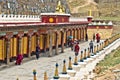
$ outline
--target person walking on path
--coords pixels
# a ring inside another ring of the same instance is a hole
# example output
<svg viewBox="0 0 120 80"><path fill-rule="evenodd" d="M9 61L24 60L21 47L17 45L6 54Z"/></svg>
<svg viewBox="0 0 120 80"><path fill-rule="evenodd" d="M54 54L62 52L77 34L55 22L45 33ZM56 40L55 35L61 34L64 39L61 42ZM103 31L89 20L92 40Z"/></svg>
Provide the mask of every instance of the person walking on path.
<svg viewBox="0 0 120 80"><path fill-rule="evenodd" d="M78 56L80 48L78 44L78 42L75 46L75 56Z"/></svg>
<svg viewBox="0 0 120 80"><path fill-rule="evenodd" d="M93 47L94 45L92 39L89 44L90 48L90 52L93 53Z"/></svg>
<svg viewBox="0 0 120 80"><path fill-rule="evenodd" d="M36 48L36 59L39 59L40 49L39 45L37 45Z"/></svg>
<svg viewBox="0 0 120 80"><path fill-rule="evenodd" d="M71 38L70 43L71 50L73 50L73 48L74 42Z"/></svg>
<svg viewBox="0 0 120 80"><path fill-rule="evenodd" d="M88 34L86 32L86 35L85 40L88 41Z"/></svg>
<svg viewBox="0 0 120 80"><path fill-rule="evenodd" d="M101 42L100 41L100 34L98 33L97 32L96 37L97 43Z"/></svg>
<svg viewBox="0 0 120 80"><path fill-rule="evenodd" d="M93 35L93 41L95 41L95 32Z"/></svg>
<svg viewBox="0 0 120 80"><path fill-rule="evenodd" d="M77 39L74 39L73 44L73 51L75 51L75 47L77 43L78 44L79 43Z"/></svg>
<svg viewBox="0 0 120 80"><path fill-rule="evenodd" d="M14 64L19 65L20 65L23 59L23 55L22 54L18 54L16 59L16 63Z"/></svg>

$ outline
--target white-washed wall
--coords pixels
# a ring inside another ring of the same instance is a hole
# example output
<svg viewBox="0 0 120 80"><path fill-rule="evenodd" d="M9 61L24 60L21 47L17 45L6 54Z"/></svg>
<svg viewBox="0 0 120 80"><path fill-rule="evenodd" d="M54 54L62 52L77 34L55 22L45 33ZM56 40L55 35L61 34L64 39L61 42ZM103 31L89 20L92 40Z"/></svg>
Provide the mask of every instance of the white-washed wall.
<svg viewBox="0 0 120 80"><path fill-rule="evenodd" d="M69 18L69 21L72 22L84 21L88 21L87 18L82 18L73 17Z"/></svg>

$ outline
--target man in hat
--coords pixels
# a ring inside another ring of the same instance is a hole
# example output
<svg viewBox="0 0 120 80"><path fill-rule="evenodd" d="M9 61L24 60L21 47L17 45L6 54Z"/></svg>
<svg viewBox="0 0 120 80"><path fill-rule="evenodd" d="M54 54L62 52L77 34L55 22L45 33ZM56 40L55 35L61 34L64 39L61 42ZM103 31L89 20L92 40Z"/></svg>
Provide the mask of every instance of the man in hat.
<svg viewBox="0 0 120 80"><path fill-rule="evenodd" d="M39 45L37 45L36 48L36 59L39 59L40 49Z"/></svg>
<svg viewBox="0 0 120 80"><path fill-rule="evenodd" d="M93 45L94 47L92 39L89 44L90 48L90 52L93 53Z"/></svg>

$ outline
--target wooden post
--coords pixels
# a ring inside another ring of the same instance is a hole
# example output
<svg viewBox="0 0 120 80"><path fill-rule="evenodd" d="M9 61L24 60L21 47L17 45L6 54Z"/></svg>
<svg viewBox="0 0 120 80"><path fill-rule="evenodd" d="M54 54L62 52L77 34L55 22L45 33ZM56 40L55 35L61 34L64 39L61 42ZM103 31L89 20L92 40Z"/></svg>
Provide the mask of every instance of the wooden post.
<svg viewBox="0 0 120 80"><path fill-rule="evenodd" d="M44 51L46 54L46 49L47 45L46 47L47 43L46 44L47 40L47 34L44 34L44 42L45 40L44 45Z"/></svg>
<svg viewBox="0 0 120 80"><path fill-rule="evenodd" d="M37 34L37 39L36 44L39 45L40 41L40 36L41 35Z"/></svg>
<svg viewBox="0 0 120 80"><path fill-rule="evenodd" d="M54 77L52 78L56 79L59 79L58 70L58 63L56 63L56 67Z"/></svg>
<svg viewBox="0 0 120 80"><path fill-rule="evenodd" d="M96 54L96 46L94 46L94 54Z"/></svg>
<svg viewBox="0 0 120 80"><path fill-rule="evenodd" d="M52 55L52 31L50 29L49 34L49 38L50 36L49 43L50 43L49 48L49 57L53 56Z"/></svg>
<svg viewBox="0 0 120 80"><path fill-rule="evenodd" d="M10 38L9 38L5 41L7 41L6 46L7 46L7 50L6 55L7 53L7 61L6 62L9 66L10 60Z"/></svg>
<svg viewBox="0 0 120 80"><path fill-rule="evenodd" d="M44 80L48 80L47 73L48 72L44 72Z"/></svg>
<svg viewBox="0 0 120 80"><path fill-rule="evenodd" d="M90 49L88 47L88 58L90 58Z"/></svg>
<svg viewBox="0 0 120 80"><path fill-rule="evenodd" d="M97 43L97 53L99 50L99 45Z"/></svg>
<svg viewBox="0 0 120 80"><path fill-rule="evenodd" d="M102 42L102 50L104 47L104 42Z"/></svg>
<svg viewBox="0 0 120 80"><path fill-rule="evenodd" d="M64 59L63 64L63 70L62 74L67 74L66 67L66 61Z"/></svg>
<svg viewBox="0 0 120 80"><path fill-rule="evenodd" d="M64 53L64 40L65 36L64 38L64 32L62 32L62 40L61 38L62 42L61 53Z"/></svg>
<svg viewBox="0 0 120 80"><path fill-rule="evenodd" d="M31 55L31 36L30 34L28 39L29 43L29 51L28 56L30 59Z"/></svg>
<svg viewBox="0 0 120 80"><path fill-rule="evenodd" d="M15 79L18 80L19 80L19 78Z"/></svg>
<svg viewBox="0 0 120 80"><path fill-rule="evenodd" d="M77 58L77 56L75 54L74 65L78 65Z"/></svg>
<svg viewBox="0 0 120 80"><path fill-rule="evenodd" d="M81 27L80 29L80 35L79 33L80 37L80 41L82 40L82 36L81 38L82 34L81 31L82 33Z"/></svg>
<svg viewBox="0 0 120 80"><path fill-rule="evenodd" d="M18 54L22 54L21 51L21 44L22 40L21 36L19 36L18 41L18 46L19 46L18 50Z"/></svg>
<svg viewBox="0 0 120 80"><path fill-rule="evenodd" d="M84 51L84 59L86 59L86 48Z"/></svg>
<svg viewBox="0 0 120 80"><path fill-rule="evenodd" d="M69 63L68 70L72 70L72 68L71 57L69 57Z"/></svg>
<svg viewBox="0 0 120 80"><path fill-rule="evenodd" d="M56 38L55 42L56 40L56 44L55 47L56 45L55 54L58 55L58 43L59 35L57 31L56 34Z"/></svg>
<svg viewBox="0 0 120 80"><path fill-rule="evenodd" d="M81 51L80 58L80 62L83 62L83 51Z"/></svg>
<svg viewBox="0 0 120 80"><path fill-rule="evenodd" d="M3 38L3 40L6 40L6 49L7 47L6 56L6 62L9 66L10 60L10 40L13 35L13 32L9 32L7 33L6 34L6 38Z"/></svg>
<svg viewBox="0 0 120 80"><path fill-rule="evenodd" d="M33 74L34 76L33 80L37 80L36 75L36 70L33 70Z"/></svg>
<svg viewBox="0 0 120 80"><path fill-rule="evenodd" d="M66 31L66 49L68 46L68 31Z"/></svg>

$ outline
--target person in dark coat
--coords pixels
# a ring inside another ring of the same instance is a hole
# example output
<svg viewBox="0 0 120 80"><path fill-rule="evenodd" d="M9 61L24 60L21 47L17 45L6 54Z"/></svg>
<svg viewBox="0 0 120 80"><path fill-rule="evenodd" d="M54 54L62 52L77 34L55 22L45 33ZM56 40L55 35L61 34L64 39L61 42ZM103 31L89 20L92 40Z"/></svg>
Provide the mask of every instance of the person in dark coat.
<svg viewBox="0 0 120 80"><path fill-rule="evenodd" d="M86 35L85 40L88 41L88 34L86 32Z"/></svg>
<svg viewBox="0 0 120 80"><path fill-rule="evenodd" d="M75 46L75 55L78 56L80 48L78 44L78 42Z"/></svg>
<svg viewBox="0 0 120 80"><path fill-rule="evenodd" d="M71 50L73 50L73 48L74 42L71 38L70 43Z"/></svg>
<svg viewBox="0 0 120 80"><path fill-rule="evenodd" d="M19 65L20 65L23 59L23 55L22 54L18 54L16 59L16 63L14 64Z"/></svg>
<svg viewBox="0 0 120 80"><path fill-rule="evenodd" d="M40 49L39 45L37 45L36 48L36 59L39 59Z"/></svg>
<svg viewBox="0 0 120 80"><path fill-rule="evenodd" d="M95 32L93 35L93 41L95 41Z"/></svg>
<svg viewBox="0 0 120 80"><path fill-rule="evenodd" d="M93 47L94 45L92 39L89 44L90 48L90 52L93 53Z"/></svg>

